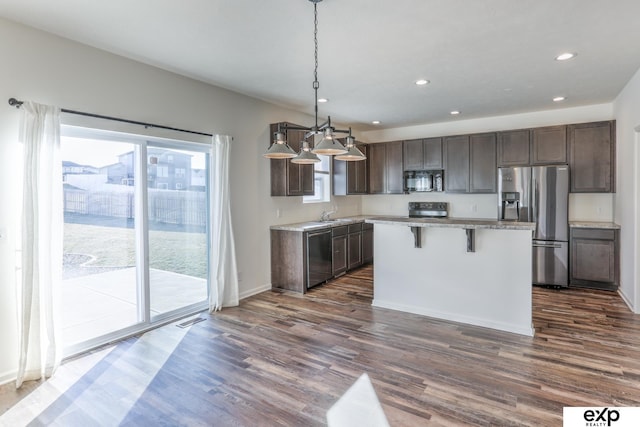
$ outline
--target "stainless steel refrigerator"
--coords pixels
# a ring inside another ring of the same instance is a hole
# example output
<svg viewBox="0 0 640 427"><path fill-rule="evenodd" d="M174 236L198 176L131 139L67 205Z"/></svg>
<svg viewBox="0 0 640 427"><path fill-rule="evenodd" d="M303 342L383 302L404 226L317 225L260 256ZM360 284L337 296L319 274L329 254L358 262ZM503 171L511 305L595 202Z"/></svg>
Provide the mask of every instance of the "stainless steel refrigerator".
<svg viewBox="0 0 640 427"><path fill-rule="evenodd" d="M498 219L505 220L536 222L536 227L533 237L533 270L532 278L533 284L568 287L568 212L569 168L566 164L557 166L543 166L499 168L498 189Z"/></svg>

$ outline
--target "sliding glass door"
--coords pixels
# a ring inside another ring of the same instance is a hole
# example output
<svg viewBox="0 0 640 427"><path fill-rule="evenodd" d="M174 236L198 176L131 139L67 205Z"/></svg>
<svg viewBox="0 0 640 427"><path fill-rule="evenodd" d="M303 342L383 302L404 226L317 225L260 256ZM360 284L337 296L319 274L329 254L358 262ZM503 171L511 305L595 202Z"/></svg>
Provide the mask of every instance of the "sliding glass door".
<svg viewBox="0 0 640 427"><path fill-rule="evenodd" d="M208 167L205 153L191 150L179 149L174 145L148 145L147 150L147 187L150 301L151 316L154 318L201 302L207 298L208 255L207 246Z"/></svg>
<svg viewBox="0 0 640 427"><path fill-rule="evenodd" d="M133 154L136 149L136 144L68 137L62 138L61 147L63 162L64 231L63 280L61 292L62 304L62 333L65 344L74 345L140 323L137 279L139 266L136 262L138 247L136 240L134 198L134 187L121 183L126 178L133 182L137 177L134 168L128 172L117 159Z"/></svg>
<svg viewBox="0 0 640 427"><path fill-rule="evenodd" d="M63 163L64 203L64 258L62 294L62 337L67 355L149 328L155 323L193 313L206 308L209 269L208 256L208 205L209 145L169 140L159 140L119 133L64 126L61 140Z"/></svg>

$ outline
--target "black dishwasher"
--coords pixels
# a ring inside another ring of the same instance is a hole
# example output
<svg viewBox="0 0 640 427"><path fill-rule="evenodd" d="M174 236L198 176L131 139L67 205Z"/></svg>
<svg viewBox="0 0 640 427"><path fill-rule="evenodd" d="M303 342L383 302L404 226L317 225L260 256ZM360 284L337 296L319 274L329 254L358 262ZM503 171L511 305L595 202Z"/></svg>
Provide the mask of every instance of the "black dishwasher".
<svg viewBox="0 0 640 427"><path fill-rule="evenodd" d="M307 288L311 288L332 278L332 236L331 229L324 229L319 231L307 232L307 242Z"/></svg>

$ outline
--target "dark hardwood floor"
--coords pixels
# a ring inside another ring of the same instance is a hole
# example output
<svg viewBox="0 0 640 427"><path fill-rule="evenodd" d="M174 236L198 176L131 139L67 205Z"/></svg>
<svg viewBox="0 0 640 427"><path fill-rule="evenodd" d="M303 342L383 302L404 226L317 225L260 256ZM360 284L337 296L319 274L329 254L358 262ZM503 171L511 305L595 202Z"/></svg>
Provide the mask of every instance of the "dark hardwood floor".
<svg viewBox="0 0 640 427"><path fill-rule="evenodd" d="M28 401L29 395L5 414L5 421L36 425L125 425L306 426L326 424L326 412L362 373L368 373L391 426L444 425L510 425L561 426L563 406L640 406L640 316L632 314L616 293L582 289L555 290L533 287L535 338L528 337L372 307L372 267L365 267L302 295L284 291L265 292L242 301L239 307L226 309L213 315L200 314L207 319L184 330L171 325L125 341L108 350L86 357L94 362L40 409L35 399L19 412L16 407ZM66 363L52 380L45 382L33 393L71 373L80 359Z"/></svg>

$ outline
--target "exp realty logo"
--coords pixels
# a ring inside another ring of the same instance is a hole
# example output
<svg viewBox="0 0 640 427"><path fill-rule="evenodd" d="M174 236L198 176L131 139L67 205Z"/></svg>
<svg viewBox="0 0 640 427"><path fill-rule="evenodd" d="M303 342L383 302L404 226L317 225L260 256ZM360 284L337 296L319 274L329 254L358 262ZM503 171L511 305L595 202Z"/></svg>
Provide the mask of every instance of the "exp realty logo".
<svg viewBox="0 0 640 427"><path fill-rule="evenodd" d="M600 410L596 409L591 409L584 411L584 419L586 422L585 426L607 426L609 427L620 419L620 413L618 410L606 408Z"/></svg>
<svg viewBox="0 0 640 427"><path fill-rule="evenodd" d="M640 407L580 407L565 407L563 410L563 427L615 427L640 426Z"/></svg>

